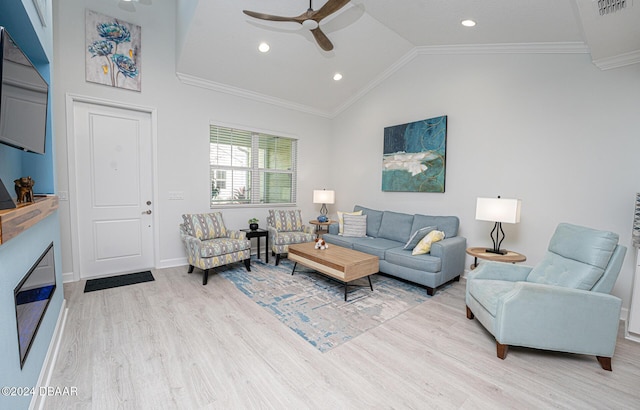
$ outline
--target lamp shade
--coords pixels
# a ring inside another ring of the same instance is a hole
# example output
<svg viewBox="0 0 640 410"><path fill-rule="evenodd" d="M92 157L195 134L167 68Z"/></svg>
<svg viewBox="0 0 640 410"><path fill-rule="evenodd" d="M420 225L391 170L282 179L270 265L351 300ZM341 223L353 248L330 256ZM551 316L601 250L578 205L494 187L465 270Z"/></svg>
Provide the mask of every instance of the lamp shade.
<svg viewBox="0 0 640 410"><path fill-rule="evenodd" d="M335 191L331 190L314 190L313 193L313 203L320 204L334 204L335 202Z"/></svg>
<svg viewBox="0 0 640 410"><path fill-rule="evenodd" d="M519 223L520 221L521 200L517 199L495 198L477 198L476 215L476 220L510 223Z"/></svg>

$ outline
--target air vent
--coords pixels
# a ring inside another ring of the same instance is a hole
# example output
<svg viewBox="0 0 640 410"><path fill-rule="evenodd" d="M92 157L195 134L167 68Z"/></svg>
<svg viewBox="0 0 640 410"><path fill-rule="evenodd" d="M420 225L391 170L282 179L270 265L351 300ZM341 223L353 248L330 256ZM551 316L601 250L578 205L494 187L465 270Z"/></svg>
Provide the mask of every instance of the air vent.
<svg viewBox="0 0 640 410"><path fill-rule="evenodd" d="M601 16L612 14L621 11L626 8L631 6L631 0L598 0L597 5L598 11Z"/></svg>

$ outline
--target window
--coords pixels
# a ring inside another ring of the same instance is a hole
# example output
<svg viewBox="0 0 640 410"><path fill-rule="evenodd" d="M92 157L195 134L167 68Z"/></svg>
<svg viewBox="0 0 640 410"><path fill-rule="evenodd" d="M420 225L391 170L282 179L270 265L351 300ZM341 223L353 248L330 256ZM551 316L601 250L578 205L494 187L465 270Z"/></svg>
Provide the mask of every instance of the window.
<svg viewBox="0 0 640 410"><path fill-rule="evenodd" d="M211 207L222 205L273 204L284 204L295 203L296 181L296 163L297 141L294 139L214 125L210 125L210 159Z"/></svg>

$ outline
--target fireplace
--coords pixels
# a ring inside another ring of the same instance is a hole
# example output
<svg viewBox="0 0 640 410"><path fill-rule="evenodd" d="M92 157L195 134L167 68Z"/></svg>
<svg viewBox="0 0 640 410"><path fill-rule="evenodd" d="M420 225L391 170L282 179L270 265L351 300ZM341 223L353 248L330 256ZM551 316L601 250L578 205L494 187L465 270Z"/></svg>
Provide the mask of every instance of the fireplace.
<svg viewBox="0 0 640 410"><path fill-rule="evenodd" d="M18 342L21 369L23 367L30 349L46 311L56 289L56 280L54 258L53 243L51 243L36 262L26 274L14 290Z"/></svg>

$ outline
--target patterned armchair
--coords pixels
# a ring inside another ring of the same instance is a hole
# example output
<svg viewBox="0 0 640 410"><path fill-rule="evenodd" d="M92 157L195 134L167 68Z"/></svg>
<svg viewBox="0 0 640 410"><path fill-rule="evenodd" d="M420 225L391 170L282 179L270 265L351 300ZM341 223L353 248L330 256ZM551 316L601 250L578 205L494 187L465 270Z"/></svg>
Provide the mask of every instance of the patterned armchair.
<svg viewBox="0 0 640 410"><path fill-rule="evenodd" d="M272 246L272 252L276 257L276 265L278 265L281 255L288 253L288 245L292 244L310 242L314 241L316 237L314 226L306 226L302 224L301 210L275 210L271 209L267 220L269 235L269 240Z"/></svg>
<svg viewBox="0 0 640 410"><path fill-rule="evenodd" d="M251 243L246 237L246 232L227 230L225 226L220 212L205 214L186 214L182 215L184 223L179 225L181 237L186 249L189 265L188 273L192 273L195 267L204 270L203 285L207 285L209 269L236 262L243 261L247 270L250 271L250 259Z"/></svg>

